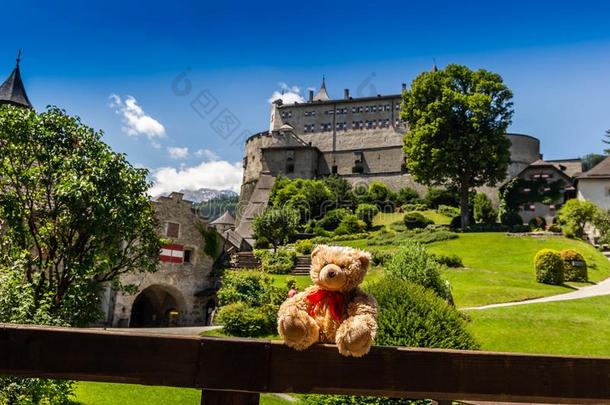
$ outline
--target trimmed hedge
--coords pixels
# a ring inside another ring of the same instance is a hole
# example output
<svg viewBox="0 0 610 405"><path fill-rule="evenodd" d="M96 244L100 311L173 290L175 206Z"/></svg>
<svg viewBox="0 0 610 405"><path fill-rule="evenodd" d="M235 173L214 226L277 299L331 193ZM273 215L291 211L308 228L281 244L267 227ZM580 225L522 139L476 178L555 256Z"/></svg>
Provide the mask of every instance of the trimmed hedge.
<svg viewBox="0 0 610 405"><path fill-rule="evenodd" d="M309 239L302 239L304 240L299 240L294 243L296 252L300 253L304 255L310 255L313 250L313 241Z"/></svg>
<svg viewBox="0 0 610 405"><path fill-rule="evenodd" d="M429 225L434 223L433 221L427 218L418 212L410 212L404 215L403 221L405 225L408 229L424 228Z"/></svg>
<svg viewBox="0 0 610 405"><path fill-rule="evenodd" d="M562 260L563 260L564 276L565 281L575 281L584 282L588 281L588 275L587 264L583 255L576 251L572 249L565 249L559 253Z"/></svg>
<svg viewBox="0 0 610 405"><path fill-rule="evenodd" d="M564 270L563 261L558 251L551 249L542 249L535 256L534 262L536 273L536 280L540 283L555 285L561 285L564 281Z"/></svg>

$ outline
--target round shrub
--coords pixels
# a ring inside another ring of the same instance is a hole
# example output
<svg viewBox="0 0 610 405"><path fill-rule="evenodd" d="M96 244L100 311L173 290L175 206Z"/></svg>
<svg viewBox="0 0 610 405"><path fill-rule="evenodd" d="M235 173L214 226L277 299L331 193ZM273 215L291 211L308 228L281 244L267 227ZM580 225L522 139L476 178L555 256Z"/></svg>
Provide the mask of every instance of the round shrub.
<svg viewBox="0 0 610 405"><path fill-rule="evenodd" d="M407 281L420 285L433 291L439 296L448 302L453 304L453 300L449 284L441 278L439 265L425 249L422 245L412 242L407 242L401 246L384 267L386 276L390 278Z"/></svg>
<svg viewBox="0 0 610 405"><path fill-rule="evenodd" d="M309 239L302 239L304 240L299 240L295 242L295 250L299 253L300 253L304 255L310 255L313 249L313 242Z"/></svg>
<svg viewBox="0 0 610 405"><path fill-rule="evenodd" d="M243 302L237 302L221 307L218 314L218 320L223 326L223 331L232 336L253 337L268 335L274 333L277 319L276 314L279 307L271 305L264 305L260 307L252 307Z"/></svg>
<svg viewBox="0 0 610 405"><path fill-rule="evenodd" d="M531 218L528 224L532 230L541 229L545 229L546 225L546 220L542 217L538 216L538 217Z"/></svg>
<svg viewBox="0 0 610 405"><path fill-rule="evenodd" d="M342 208L338 208L327 212L324 217L317 221L316 226L323 228L324 230L331 231L335 230L339 225L345 216L350 214L349 210Z"/></svg>
<svg viewBox="0 0 610 405"><path fill-rule="evenodd" d="M560 255L556 250L550 249L541 249L536 255L534 261L536 273L536 280L540 283L555 285L561 285L564 280L564 274L563 261Z"/></svg>
<svg viewBox="0 0 610 405"><path fill-rule="evenodd" d="M523 220L520 215L516 212L512 211L504 212L501 216L501 223L505 225L510 226L523 225Z"/></svg>
<svg viewBox="0 0 610 405"><path fill-rule="evenodd" d="M389 252L381 250L372 250L371 253L372 258L371 261L373 265L378 266L382 266L389 262L393 255Z"/></svg>
<svg viewBox="0 0 610 405"><path fill-rule="evenodd" d="M366 226L370 228L373 222L373 218L380 212L377 206L373 204L359 204L356 209L355 213L359 220L365 222Z"/></svg>
<svg viewBox="0 0 610 405"><path fill-rule="evenodd" d="M564 277L565 281L577 281L584 282L588 281L588 275L587 264L583 255L576 251L572 249L566 249L559 252L560 256L563 261Z"/></svg>
<svg viewBox="0 0 610 405"><path fill-rule="evenodd" d="M345 235L361 233L366 229L366 225L364 221L358 219L357 215L351 214L347 214L349 215L344 216L335 231L335 235Z"/></svg>
<svg viewBox="0 0 610 405"><path fill-rule="evenodd" d="M429 225L434 223L433 221L427 218L418 212L410 212L405 215L403 219L405 226L409 229L424 228Z"/></svg>
<svg viewBox="0 0 610 405"><path fill-rule="evenodd" d="M464 267L461 257L455 254L446 255L442 254L431 254L432 258L438 263L447 267L452 268L457 268Z"/></svg>

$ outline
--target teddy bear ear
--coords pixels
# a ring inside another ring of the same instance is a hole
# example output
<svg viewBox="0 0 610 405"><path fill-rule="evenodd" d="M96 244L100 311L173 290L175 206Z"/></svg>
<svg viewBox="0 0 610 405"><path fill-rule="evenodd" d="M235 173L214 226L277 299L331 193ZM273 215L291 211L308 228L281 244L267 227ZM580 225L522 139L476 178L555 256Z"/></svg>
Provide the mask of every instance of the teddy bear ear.
<svg viewBox="0 0 610 405"><path fill-rule="evenodd" d="M316 247L312 250L311 254L311 258L315 257L322 249L323 247L323 245L316 245Z"/></svg>
<svg viewBox="0 0 610 405"><path fill-rule="evenodd" d="M358 254L358 259L361 263L362 267L367 268L368 268L369 265L371 260L371 254L368 252L363 251L359 251Z"/></svg>

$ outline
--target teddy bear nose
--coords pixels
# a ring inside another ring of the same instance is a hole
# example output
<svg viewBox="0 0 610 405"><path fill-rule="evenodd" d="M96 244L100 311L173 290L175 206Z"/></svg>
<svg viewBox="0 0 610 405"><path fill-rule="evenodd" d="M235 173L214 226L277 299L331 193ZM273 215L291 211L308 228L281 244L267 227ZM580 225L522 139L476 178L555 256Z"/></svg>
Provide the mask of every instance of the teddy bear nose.
<svg viewBox="0 0 610 405"><path fill-rule="evenodd" d="M336 274L334 270L333 272L332 270L327 273L329 278L334 278Z"/></svg>

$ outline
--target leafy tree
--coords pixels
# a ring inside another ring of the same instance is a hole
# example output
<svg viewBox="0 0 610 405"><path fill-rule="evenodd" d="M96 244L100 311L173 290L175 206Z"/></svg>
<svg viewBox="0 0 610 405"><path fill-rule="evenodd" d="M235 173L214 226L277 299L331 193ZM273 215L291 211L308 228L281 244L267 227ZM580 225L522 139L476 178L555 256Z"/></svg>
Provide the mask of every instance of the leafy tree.
<svg viewBox="0 0 610 405"><path fill-rule="evenodd" d="M274 251L276 251L278 246L284 244L290 236L296 233L299 222L299 212L291 208L268 208L260 215L256 216L253 222L253 232L255 240L263 237L273 244Z"/></svg>
<svg viewBox="0 0 610 405"><path fill-rule="evenodd" d="M474 199L474 218L476 222L486 224L493 224L496 220L497 214L494 209L491 201L485 193L477 193Z"/></svg>
<svg viewBox="0 0 610 405"><path fill-rule="evenodd" d="M79 118L68 116L63 110L53 107L40 114L28 109L4 106L0 110L0 185L0 216L3 220L3 233L0 238L5 254L5 265L11 265L17 257L21 260L22 281L33 287L33 308L37 308L50 296L49 313L72 325L84 325L97 319L98 313L83 310L84 303L96 300L97 288L101 283L117 279L120 274L131 271L155 271L161 242L157 235L154 211L148 197L147 170L132 167L122 154L114 153L101 139L102 134L82 124Z"/></svg>
<svg viewBox="0 0 610 405"><path fill-rule="evenodd" d="M330 190L323 180L296 179L280 178L275 182L270 199L274 208L280 208L284 207L298 210L301 218L299 222L305 224L308 220L321 217L326 212L330 209L334 208L336 203Z"/></svg>
<svg viewBox="0 0 610 405"><path fill-rule="evenodd" d="M606 158L607 156L608 155L604 155L592 153L586 155L581 158L583 172L585 172L591 169Z"/></svg>
<svg viewBox="0 0 610 405"><path fill-rule="evenodd" d="M375 216L380 212L376 205L372 204L359 204L357 208L355 213L359 220L363 221L367 226L369 228L372 226L373 220Z"/></svg>
<svg viewBox="0 0 610 405"><path fill-rule="evenodd" d="M369 184L368 193L370 200L381 208L385 207L387 205L396 199L396 195L389 187L386 183L379 181L373 181Z"/></svg>
<svg viewBox="0 0 610 405"><path fill-rule="evenodd" d="M335 231L335 235L343 235L356 234L362 232L366 229L366 223L358 218L355 214L349 214L344 216Z"/></svg>
<svg viewBox="0 0 610 405"><path fill-rule="evenodd" d="M2 106L0 110L0 232L0 322L8 322L71 326L84 326L100 318L99 291L102 283L116 281L119 275L131 271L155 271L161 243L156 233L156 223L153 208L147 195L147 170L134 168L126 160L124 155L115 153L101 141L102 134L82 124L80 120L53 106L39 115L30 109ZM0 380L0 403L66 403L72 388L71 382L34 379L4 378Z"/></svg>
<svg viewBox="0 0 610 405"><path fill-rule="evenodd" d="M593 223L600 209L593 203L589 201L583 201L576 199L572 199L567 201L563 207L557 212L557 218L562 228L563 233L567 236L581 238L584 236L585 227L587 223Z"/></svg>
<svg viewBox="0 0 610 405"><path fill-rule="evenodd" d="M486 185L493 186L505 178L510 158L510 142L505 135L513 114L512 94L499 75L482 69L475 71L460 65L449 65L444 69L420 74L412 83L410 89L404 92L401 116L408 122L410 128L404 139L404 149L407 156L407 168L417 181L427 185L441 185L458 189L460 196L461 222L462 228L468 227L469 191L474 187Z"/></svg>
<svg viewBox="0 0 610 405"><path fill-rule="evenodd" d="M355 197L350 183L345 179L335 174L323 179L323 182L331 193L331 200L335 202L335 207L343 207L351 209L355 206Z"/></svg>
<svg viewBox="0 0 610 405"><path fill-rule="evenodd" d="M459 206L459 194L454 190L445 189L441 188L432 187L427 190L425 201L431 208L437 208L441 205L443 205L455 207Z"/></svg>
<svg viewBox="0 0 610 405"><path fill-rule="evenodd" d="M403 205L408 203L412 203L414 201L418 201L420 198L419 194L415 189L408 187L404 187L399 190L396 197L398 205Z"/></svg>
<svg viewBox="0 0 610 405"><path fill-rule="evenodd" d="M604 139L602 139L602 142L606 144L610 144L610 129L608 130L606 130L606 132L604 136ZM606 154L610 154L610 148L606 148L608 149L604 149L604 153Z"/></svg>
<svg viewBox="0 0 610 405"><path fill-rule="evenodd" d="M594 216L593 221L594 226L598 230L599 234L599 245L610 244L610 211L606 211L599 209Z"/></svg>

